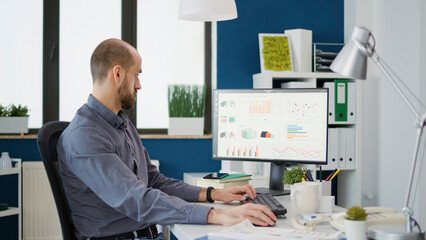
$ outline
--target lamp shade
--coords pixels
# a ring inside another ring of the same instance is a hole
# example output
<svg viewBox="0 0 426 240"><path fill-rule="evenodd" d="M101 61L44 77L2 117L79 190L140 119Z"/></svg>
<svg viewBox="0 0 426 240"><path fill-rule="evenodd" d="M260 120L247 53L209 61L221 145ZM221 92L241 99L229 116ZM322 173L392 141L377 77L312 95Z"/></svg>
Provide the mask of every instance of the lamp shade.
<svg viewBox="0 0 426 240"><path fill-rule="evenodd" d="M236 7L235 0L180 0L178 18L185 20L200 21L216 21L229 20L237 18L237 11Z"/></svg>
<svg viewBox="0 0 426 240"><path fill-rule="evenodd" d="M368 40L371 32L367 29L363 27L355 27L352 34L350 41L344 46L335 59L331 65L330 69L345 76L356 79L366 79L367 63L367 57L371 56L371 53L368 52Z"/></svg>

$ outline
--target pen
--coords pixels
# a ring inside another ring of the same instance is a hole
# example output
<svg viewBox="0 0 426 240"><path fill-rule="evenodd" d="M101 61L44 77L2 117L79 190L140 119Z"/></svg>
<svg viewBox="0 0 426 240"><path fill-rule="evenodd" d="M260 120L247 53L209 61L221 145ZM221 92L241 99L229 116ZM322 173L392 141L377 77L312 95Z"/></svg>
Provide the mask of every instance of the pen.
<svg viewBox="0 0 426 240"><path fill-rule="evenodd" d="M330 182L340 171L340 169L338 169L329 180Z"/></svg>
<svg viewBox="0 0 426 240"><path fill-rule="evenodd" d="M309 177L311 181L314 181L313 177L309 168L307 171Z"/></svg>
<svg viewBox="0 0 426 240"><path fill-rule="evenodd" d="M320 164L319 170L320 178L320 182L322 182L322 167Z"/></svg>
<svg viewBox="0 0 426 240"><path fill-rule="evenodd" d="M329 181L329 180L337 170L337 167L325 180L325 181Z"/></svg>
<svg viewBox="0 0 426 240"><path fill-rule="evenodd" d="M307 181L311 181L311 180L307 172L303 172L304 176L304 177Z"/></svg>

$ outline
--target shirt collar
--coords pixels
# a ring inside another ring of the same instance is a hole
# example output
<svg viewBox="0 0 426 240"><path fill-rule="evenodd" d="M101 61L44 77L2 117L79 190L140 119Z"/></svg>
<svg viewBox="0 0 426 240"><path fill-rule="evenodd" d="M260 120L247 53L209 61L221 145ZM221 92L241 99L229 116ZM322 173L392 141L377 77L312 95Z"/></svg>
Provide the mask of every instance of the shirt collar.
<svg viewBox="0 0 426 240"><path fill-rule="evenodd" d="M126 114L121 110L116 114L109 109L90 94L88 98L88 100L87 105L91 108L93 109L101 115L112 127L124 130L127 128L127 122L128 118Z"/></svg>

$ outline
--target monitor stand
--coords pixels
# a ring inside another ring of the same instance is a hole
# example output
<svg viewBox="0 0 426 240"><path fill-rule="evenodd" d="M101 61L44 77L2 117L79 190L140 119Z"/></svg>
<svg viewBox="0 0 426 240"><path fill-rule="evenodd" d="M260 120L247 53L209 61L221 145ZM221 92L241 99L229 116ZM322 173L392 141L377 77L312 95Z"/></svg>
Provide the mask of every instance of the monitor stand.
<svg viewBox="0 0 426 240"><path fill-rule="evenodd" d="M263 188L256 188L256 192L259 193L270 193L274 196L286 195L290 194L290 190L284 190L283 175L284 175L285 167L285 163L273 162L271 164L270 175L269 188L261 187Z"/></svg>

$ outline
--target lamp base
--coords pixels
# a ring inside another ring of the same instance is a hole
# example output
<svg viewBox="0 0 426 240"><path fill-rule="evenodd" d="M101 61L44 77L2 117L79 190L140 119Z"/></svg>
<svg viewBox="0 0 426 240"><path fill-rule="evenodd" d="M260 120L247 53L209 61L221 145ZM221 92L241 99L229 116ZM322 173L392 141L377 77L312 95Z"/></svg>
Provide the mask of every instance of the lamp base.
<svg viewBox="0 0 426 240"><path fill-rule="evenodd" d="M425 234L414 230L410 233L406 232L405 225L375 225L377 226L372 226L368 228L367 237L368 239L383 240L418 240L422 239L420 235Z"/></svg>

